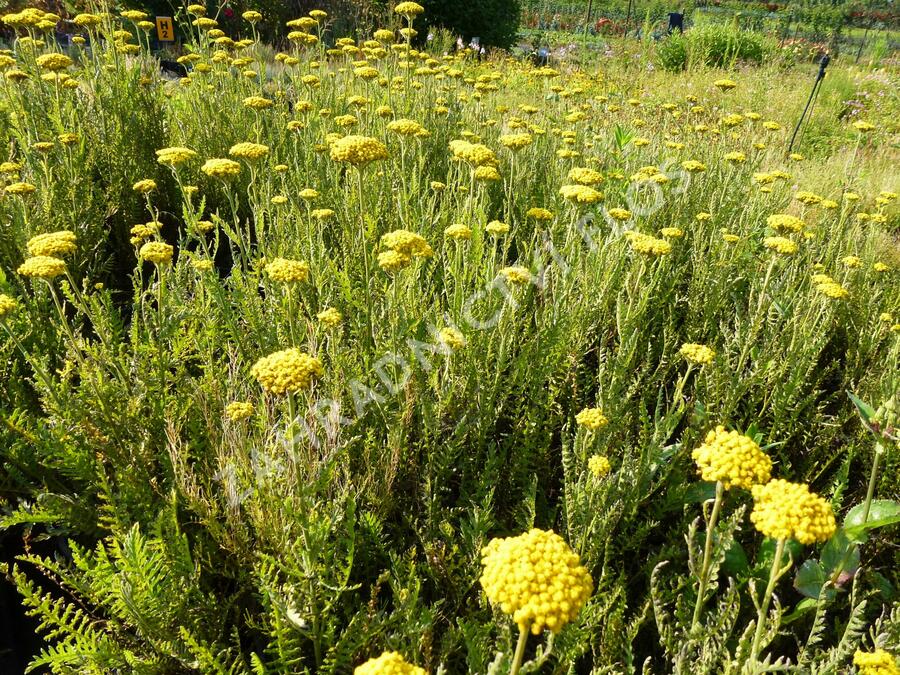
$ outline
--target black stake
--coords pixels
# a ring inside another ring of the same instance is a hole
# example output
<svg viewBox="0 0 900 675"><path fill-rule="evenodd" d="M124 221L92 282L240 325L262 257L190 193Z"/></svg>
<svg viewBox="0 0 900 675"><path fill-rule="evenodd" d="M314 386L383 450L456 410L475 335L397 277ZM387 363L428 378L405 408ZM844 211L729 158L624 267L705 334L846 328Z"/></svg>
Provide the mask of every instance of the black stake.
<svg viewBox="0 0 900 675"><path fill-rule="evenodd" d="M812 90L802 115L795 128L788 150L788 154L790 154L799 131L805 119L807 119L807 112L809 112L809 119L811 119L811 107L817 97L818 92L821 83L824 78L826 69L830 61L830 55L824 54L820 62L820 67Z"/></svg>

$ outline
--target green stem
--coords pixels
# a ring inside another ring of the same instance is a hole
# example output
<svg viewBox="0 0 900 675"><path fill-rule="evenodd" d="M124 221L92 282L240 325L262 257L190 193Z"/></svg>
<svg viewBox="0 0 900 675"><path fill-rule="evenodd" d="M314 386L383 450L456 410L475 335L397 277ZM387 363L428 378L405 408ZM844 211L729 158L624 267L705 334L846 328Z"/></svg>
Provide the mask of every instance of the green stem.
<svg viewBox="0 0 900 675"><path fill-rule="evenodd" d="M375 334L372 318L372 305L370 271L366 237L364 201L364 195L362 170L360 167L357 171L357 179L359 202L359 216L360 236L363 255L364 274L365 284L365 293L367 309L366 313L368 329L373 349L376 345Z"/></svg>
<svg viewBox="0 0 900 675"><path fill-rule="evenodd" d="M509 675L516 675L521 667L530 627L527 623L524 625L520 625L520 630L514 658L511 667Z"/></svg>
<svg viewBox="0 0 900 675"><path fill-rule="evenodd" d="M884 448L881 442L876 442L875 455L870 475L863 515L863 524L867 523L870 512L871 504L873 500L876 485L879 466L881 458L884 453Z"/></svg>
<svg viewBox="0 0 900 675"><path fill-rule="evenodd" d="M762 638L763 631L769 605L775 584L782 573L781 565L781 561L786 543L786 539L782 538L777 541L776 549L773 560L768 583L761 604L760 602L756 628L751 650L751 661L755 662L759 654L759 644Z"/></svg>
<svg viewBox="0 0 900 675"><path fill-rule="evenodd" d="M692 632L698 628L700 615L703 605L708 583L713 534L718 518L723 500L724 486L721 481L717 481L713 508L707 524L707 530L702 563L700 571L698 593L694 610L691 629Z"/></svg>

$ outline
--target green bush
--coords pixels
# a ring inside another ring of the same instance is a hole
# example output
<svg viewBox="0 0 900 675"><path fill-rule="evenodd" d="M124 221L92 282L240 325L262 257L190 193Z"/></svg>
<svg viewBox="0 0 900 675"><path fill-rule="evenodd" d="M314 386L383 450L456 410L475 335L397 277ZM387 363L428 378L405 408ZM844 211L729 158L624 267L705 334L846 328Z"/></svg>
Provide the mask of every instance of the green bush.
<svg viewBox="0 0 900 675"><path fill-rule="evenodd" d="M765 37L759 33L741 30L734 25L706 24L694 28L683 34L673 34L661 42L657 51L659 64L664 68L671 71L683 70L691 64L701 64L712 67L727 67L739 61L761 62L768 51Z"/></svg>

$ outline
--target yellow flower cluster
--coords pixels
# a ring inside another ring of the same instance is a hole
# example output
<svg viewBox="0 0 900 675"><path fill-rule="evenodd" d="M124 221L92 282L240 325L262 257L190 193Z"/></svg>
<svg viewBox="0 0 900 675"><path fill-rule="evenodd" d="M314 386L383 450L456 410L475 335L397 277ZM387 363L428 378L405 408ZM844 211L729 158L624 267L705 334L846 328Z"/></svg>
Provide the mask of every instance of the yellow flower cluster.
<svg viewBox="0 0 900 675"><path fill-rule="evenodd" d="M696 160L687 160L683 161L681 165L683 169L691 173L700 173L706 171L706 165Z"/></svg>
<svg viewBox="0 0 900 675"><path fill-rule="evenodd" d="M404 1L399 3L395 6L394 11L398 14L408 17L416 16L424 13L424 7L416 2L408 1Z"/></svg>
<svg viewBox="0 0 900 675"><path fill-rule="evenodd" d="M560 189L560 195L566 199L579 204L593 204L603 200L603 194L595 189L585 185L577 184L575 185L563 185Z"/></svg>
<svg viewBox="0 0 900 675"><path fill-rule="evenodd" d="M132 189L136 192L143 194L147 194L157 189L157 183L152 179L143 179L134 183Z"/></svg>
<svg viewBox="0 0 900 675"><path fill-rule="evenodd" d="M40 55L36 59L36 64L41 68L53 72L61 70L70 67L73 63L72 59L64 54L55 52Z"/></svg>
<svg viewBox="0 0 900 675"><path fill-rule="evenodd" d="M316 317L321 323L330 328L336 327L342 322L343 318L339 311L335 307L330 307L316 314Z"/></svg>
<svg viewBox="0 0 900 675"><path fill-rule="evenodd" d="M5 191L10 194L19 195L26 195L34 193L36 190L35 186L26 182L15 182L5 186Z"/></svg>
<svg viewBox="0 0 900 675"><path fill-rule="evenodd" d="M692 457L697 465L703 480L712 482L721 481L727 490L734 486L750 490L754 485L767 483L771 475L772 461L750 437L739 434L735 431L726 431L722 425L706 434L705 442L693 451Z"/></svg>
<svg viewBox="0 0 900 675"><path fill-rule="evenodd" d="M274 259L266 264L264 268L265 273L274 281L285 283L289 283L306 281L308 277L310 269L306 262L282 258L279 257Z"/></svg>
<svg viewBox="0 0 900 675"><path fill-rule="evenodd" d="M485 228L486 232L494 236L501 236L507 234L510 229L509 225L497 220L495 220L488 223Z"/></svg>
<svg viewBox="0 0 900 675"><path fill-rule="evenodd" d="M389 156L386 146L377 139L364 136L350 135L334 141L330 147L330 156L332 160L351 164L355 166L364 166L374 161L385 160Z"/></svg>
<svg viewBox="0 0 900 675"><path fill-rule="evenodd" d="M447 327L441 329L438 333L438 340L455 351L465 346L466 342L462 333L456 329L451 327Z"/></svg>
<svg viewBox="0 0 900 675"><path fill-rule="evenodd" d="M512 134L504 135L499 138L499 142L505 147L511 150L516 151L528 146L532 144L533 140L533 136L529 133L519 133L517 134Z"/></svg>
<svg viewBox="0 0 900 675"><path fill-rule="evenodd" d="M575 618L592 593L593 587L591 576L565 541L556 533L535 528L519 536L492 540L482 551L482 564L484 568L480 581L488 600L512 617L521 630L529 630L537 636L545 629L557 634L564 626Z"/></svg>
<svg viewBox="0 0 900 675"><path fill-rule="evenodd" d="M472 231L467 225L457 223L449 226L444 231L445 236L457 240L467 240L471 239Z"/></svg>
<svg viewBox="0 0 900 675"><path fill-rule="evenodd" d="M170 166L176 166L192 160L197 157L197 153L193 150L189 148L180 146L161 148L156 151L157 159L158 163Z"/></svg>
<svg viewBox="0 0 900 675"><path fill-rule="evenodd" d="M253 415L255 408L253 404L249 402L239 401L235 401L228 404L225 408L225 414L232 422L239 422L249 418Z"/></svg>
<svg viewBox="0 0 900 675"><path fill-rule="evenodd" d="M427 130L418 122L410 119L402 118L390 122L387 126L388 130L402 136L420 136L428 134Z"/></svg>
<svg viewBox="0 0 900 675"><path fill-rule="evenodd" d="M221 158L214 158L206 161L201 168L202 172L211 177L225 180L229 180L237 177L241 171L241 165L233 160Z"/></svg>
<svg viewBox="0 0 900 675"><path fill-rule="evenodd" d="M425 670L421 668L408 663L398 652L384 652L379 657L371 659L354 669L354 675L425 675Z"/></svg>
<svg viewBox="0 0 900 675"><path fill-rule="evenodd" d="M725 91L735 88L738 84L729 78L715 80L713 84L718 88Z"/></svg>
<svg viewBox="0 0 900 675"><path fill-rule="evenodd" d="M48 280L66 273L66 266L64 261L56 257L39 255L27 259L18 267L17 272L23 276Z"/></svg>
<svg viewBox="0 0 900 675"><path fill-rule="evenodd" d="M798 249L798 245L793 241L783 237L775 236L773 237L766 237L763 242L764 246L769 249L774 251L779 254L789 256L795 254Z"/></svg>
<svg viewBox="0 0 900 675"><path fill-rule="evenodd" d="M259 359L251 369L251 375L256 378L265 391L279 395L292 392L297 392L310 387L314 378L324 375L324 369L320 360L303 352L296 348L289 348Z"/></svg>
<svg viewBox="0 0 900 675"><path fill-rule="evenodd" d="M799 191L795 194L794 198L802 203L806 205L813 205L817 204L821 202L823 198L819 195L816 194L809 191Z"/></svg>
<svg viewBox="0 0 900 675"><path fill-rule="evenodd" d="M882 649L877 649L873 652L864 652L858 649L854 655L853 664L859 668L859 675L900 675L900 668L898 668L896 659L889 653Z"/></svg>
<svg viewBox="0 0 900 675"><path fill-rule="evenodd" d="M522 266L508 266L499 270L499 275L508 281L515 284L524 284L529 282L532 278L530 271L526 268Z"/></svg>
<svg viewBox="0 0 900 675"><path fill-rule="evenodd" d="M660 234L665 237L677 239L684 237L684 232L682 229L675 227L665 227L660 229Z"/></svg>
<svg viewBox="0 0 900 675"><path fill-rule="evenodd" d="M463 140L452 140L449 145L452 154L455 159L466 162L475 167L482 166L496 166L498 163L495 153L489 148L481 144L473 143Z"/></svg>
<svg viewBox="0 0 900 675"><path fill-rule="evenodd" d="M421 257L425 258L433 256L433 250L426 240L420 235L404 229L398 229L383 235L380 240L381 245L406 258L408 263L412 257Z"/></svg>
<svg viewBox="0 0 900 675"><path fill-rule="evenodd" d="M611 472L611 465L607 457L599 455L592 455L588 461L588 468L591 474L596 478L603 478Z"/></svg>
<svg viewBox="0 0 900 675"><path fill-rule="evenodd" d="M174 251L173 246L160 242L149 242L140 247L139 254L140 258L156 265L166 265L170 263L172 259Z"/></svg>
<svg viewBox="0 0 900 675"><path fill-rule="evenodd" d="M544 208L538 207L532 207L526 211L526 217L539 221L548 221L553 219L554 215L552 212Z"/></svg>
<svg viewBox="0 0 900 675"><path fill-rule="evenodd" d="M47 233L35 236L28 241L26 246L28 251L31 256L49 256L60 257L73 253L76 249L77 238L73 231L66 230L51 233Z"/></svg>
<svg viewBox="0 0 900 675"><path fill-rule="evenodd" d="M669 242L635 231L627 231L625 235L634 251L640 254L656 256L663 256L669 254L673 248Z"/></svg>
<svg viewBox="0 0 900 675"><path fill-rule="evenodd" d="M784 231L795 232L799 232L803 230L804 224L802 220L795 216L787 214L772 214L767 219L767 223L773 230L781 232Z"/></svg>
<svg viewBox="0 0 900 675"><path fill-rule="evenodd" d="M817 285L816 290L829 298L836 299L844 299L850 296L850 292L839 283L832 281L827 281Z"/></svg>
<svg viewBox="0 0 900 675"><path fill-rule="evenodd" d="M17 309L18 305L14 298L8 295L0 293L0 319L1 319L10 314Z"/></svg>
<svg viewBox="0 0 900 675"><path fill-rule="evenodd" d="M603 414L602 409L597 406L592 408L585 408L576 415L576 423L580 426L584 427L591 431L595 431L607 425L609 421L607 417Z"/></svg>
<svg viewBox="0 0 900 675"><path fill-rule="evenodd" d="M475 180L485 182L493 182L501 180L501 175L495 167L490 165L483 165L475 168L474 175Z"/></svg>
<svg viewBox="0 0 900 675"><path fill-rule="evenodd" d="M706 365L712 362L715 356L715 351L705 345L693 343L684 343L678 353L689 362L702 365Z"/></svg>
<svg viewBox="0 0 900 675"><path fill-rule="evenodd" d="M257 161L268 155L270 148L265 145L252 142L242 142L232 146L229 151L230 156L251 161Z"/></svg>
<svg viewBox="0 0 900 675"><path fill-rule="evenodd" d="M763 485L755 485L751 489L754 500L754 507L749 518L758 531L768 537L775 539L783 539L792 538L803 544L809 544L825 541L831 537L837 527L831 505L819 495L811 492L806 484L799 484L780 479L775 479Z"/></svg>
<svg viewBox="0 0 900 675"><path fill-rule="evenodd" d="M593 186L603 181L603 175L599 172L590 168L580 167L573 167L568 173L568 179L579 184Z"/></svg>
<svg viewBox="0 0 900 675"><path fill-rule="evenodd" d="M629 220L631 217L631 213L629 210L617 207L608 209L607 214L613 219L621 222Z"/></svg>

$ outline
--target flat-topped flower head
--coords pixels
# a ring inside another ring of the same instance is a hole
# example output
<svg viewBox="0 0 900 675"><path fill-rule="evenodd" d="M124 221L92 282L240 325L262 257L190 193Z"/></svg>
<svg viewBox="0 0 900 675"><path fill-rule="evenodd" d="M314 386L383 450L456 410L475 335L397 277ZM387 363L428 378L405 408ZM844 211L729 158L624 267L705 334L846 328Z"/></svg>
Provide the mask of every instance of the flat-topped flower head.
<svg viewBox="0 0 900 675"><path fill-rule="evenodd" d="M588 459L588 469L594 478L600 479L609 474L611 470L611 465L608 458L606 456L594 455Z"/></svg>
<svg viewBox="0 0 900 675"><path fill-rule="evenodd" d="M804 222L799 218L795 216L787 214L772 214L767 219L767 225L777 232L799 232L803 230L804 226Z"/></svg>
<svg viewBox="0 0 900 675"><path fill-rule="evenodd" d="M410 257L431 257L433 254L433 250L426 240L420 235L404 229L397 229L382 236L380 241L381 245L398 253Z"/></svg>
<svg viewBox="0 0 900 675"><path fill-rule="evenodd" d="M219 158L214 158L206 161L201 168L202 172L211 177L223 180L231 180L237 177L241 171L241 165L237 162L229 159Z"/></svg>
<svg viewBox="0 0 900 675"><path fill-rule="evenodd" d="M715 351L705 345L693 343L684 343L678 353L689 362L694 364L703 365L707 365L711 363L715 357Z"/></svg>
<svg viewBox="0 0 900 675"><path fill-rule="evenodd" d="M763 242L765 247L781 255L790 256L795 254L798 250L798 246L796 242L786 238L785 237L766 237Z"/></svg>
<svg viewBox="0 0 900 675"><path fill-rule="evenodd" d="M70 67L73 63L72 59L65 54L53 52L54 53L43 54L37 57L35 61L39 68L47 71L56 72L64 69Z"/></svg>
<svg viewBox="0 0 900 675"><path fill-rule="evenodd" d="M401 118L390 122L387 126L388 130L401 136L406 136L411 137L420 135L427 130L417 121L405 118Z"/></svg>
<svg viewBox="0 0 900 675"><path fill-rule="evenodd" d="M330 307L316 314L316 318L325 326L331 328L338 326L342 322L343 318L340 312L335 307Z"/></svg>
<svg viewBox="0 0 900 675"><path fill-rule="evenodd" d="M244 142L233 145L228 152L230 156L250 161L257 161L268 155L270 150L268 146L252 142Z"/></svg>
<svg viewBox="0 0 900 675"><path fill-rule="evenodd" d="M451 327L444 327L438 333L438 340L443 344L447 346L454 351L458 350L464 347L466 343L465 338L459 330Z"/></svg>
<svg viewBox="0 0 900 675"><path fill-rule="evenodd" d="M493 166L498 166L498 161L496 155L491 149L482 144L474 143L464 140L454 140L449 143L449 147L454 158L460 161L464 161L475 167L488 165Z"/></svg>
<svg viewBox="0 0 900 675"><path fill-rule="evenodd" d="M301 391L310 387L315 379L324 375L324 369L320 360L295 348L289 348L259 359L250 370L251 374L267 392L279 395Z"/></svg>
<svg viewBox="0 0 900 675"><path fill-rule="evenodd" d="M409 1L405 1L397 4L394 9L395 12L408 18L423 14L425 10L423 6L416 2Z"/></svg>
<svg viewBox="0 0 900 675"><path fill-rule="evenodd" d="M27 277L49 280L66 273L66 265L63 260L52 256L47 256L39 255L28 258L18 267L17 272L21 275Z"/></svg>
<svg viewBox="0 0 900 675"><path fill-rule="evenodd" d="M603 194L590 186L579 184L573 185L563 185L558 193L566 199L576 204L583 205L595 204L603 199Z"/></svg>
<svg viewBox="0 0 900 675"><path fill-rule="evenodd" d="M233 422L239 422L248 419L253 415L255 408L252 403L243 401L234 401L225 406L225 415Z"/></svg>
<svg viewBox="0 0 900 675"><path fill-rule="evenodd" d="M515 537L493 539L482 551L482 564L484 568L480 582L489 601L511 616L521 630L529 630L536 636L546 629L556 633L573 620L590 597L594 587L591 576L581 563L578 556L558 534L536 528Z"/></svg>
<svg viewBox="0 0 900 675"><path fill-rule="evenodd" d="M528 268L521 266L508 266L499 270L499 275L503 277L508 282L519 285L527 283L532 280L532 275Z"/></svg>
<svg viewBox="0 0 900 675"><path fill-rule="evenodd" d="M669 242L635 231L627 231L625 235L635 253L656 257L667 255L671 252L672 246Z"/></svg>
<svg viewBox="0 0 900 675"><path fill-rule="evenodd" d="M75 252L77 243L77 238L73 231L66 230L42 234L31 238L27 243L26 248L31 256L46 256L61 257Z"/></svg>
<svg viewBox="0 0 900 675"><path fill-rule="evenodd" d="M578 184L592 186L598 184L603 181L603 175L599 172L593 169L582 167L573 167L568 173L568 179Z"/></svg>
<svg viewBox="0 0 900 675"><path fill-rule="evenodd" d="M332 160L361 167L373 162L387 159L389 155L386 146L380 141L374 138L356 135L349 135L334 141L330 147L330 156Z"/></svg>
<svg viewBox="0 0 900 675"><path fill-rule="evenodd" d="M376 658L372 658L354 669L354 675L425 675L425 669L408 663L399 653L386 651Z"/></svg>
<svg viewBox="0 0 900 675"><path fill-rule="evenodd" d="M264 271L273 281L284 283L290 283L306 281L309 275L310 268L306 262L282 258L278 257L265 264Z"/></svg>
<svg viewBox="0 0 900 675"><path fill-rule="evenodd" d="M151 179L143 179L133 184L132 189L136 192L143 194L148 194L153 191L157 189L157 184L155 180Z"/></svg>
<svg viewBox="0 0 900 675"><path fill-rule="evenodd" d="M595 431L607 425L609 421L607 417L603 414L602 409L598 407L590 407L584 409L577 414L575 419L577 424L591 431Z"/></svg>
<svg viewBox="0 0 900 675"><path fill-rule="evenodd" d="M726 431L722 425L707 434L704 443L693 451L692 456L704 481L722 481L726 490L734 486L748 490L755 485L767 483L770 478L772 461L750 437L739 434L735 431Z"/></svg>
<svg viewBox="0 0 900 675"><path fill-rule="evenodd" d="M836 531L836 524L831 504L820 496L811 492L806 484L793 483L782 479L774 479L765 484L754 485L751 489L754 500L754 505L750 518L756 529L764 535L774 539L793 539L803 544L811 544L828 540Z"/></svg>
<svg viewBox="0 0 900 675"><path fill-rule="evenodd" d="M170 265L174 252L173 246L161 242L147 242L139 249L139 257L144 260L158 266Z"/></svg>
<svg viewBox="0 0 900 675"><path fill-rule="evenodd" d="M816 286L816 290L820 293L831 299L845 299L850 296L850 292L839 283L832 281L826 281Z"/></svg>
<svg viewBox="0 0 900 675"><path fill-rule="evenodd" d="M532 207L526 211L526 217L530 218L539 222L552 220L554 218L554 214L547 209L540 207Z"/></svg>
<svg viewBox="0 0 900 675"><path fill-rule="evenodd" d="M446 228L444 231L445 236L455 240L467 240L471 239L472 231L469 227L463 224L453 224Z"/></svg>
<svg viewBox="0 0 900 675"><path fill-rule="evenodd" d="M877 649L872 652L864 652L858 649L854 656L853 663L859 670L859 675L900 675L900 668L897 664L897 659L888 652L883 649Z"/></svg>
<svg viewBox="0 0 900 675"><path fill-rule="evenodd" d="M14 298L8 295L0 293L0 319L2 319L16 311L18 307L18 304Z"/></svg>
<svg viewBox="0 0 900 675"><path fill-rule="evenodd" d="M197 152L189 148L181 146L174 146L160 149L156 151L157 159L158 163L169 166L177 166L193 160L197 158Z"/></svg>
<svg viewBox="0 0 900 675"><path fill-rule="evenodd" d="M499 140L502 145L510 150L517 151L531 145L533 141L533 136L529 133L523 133L511 134L501 136Z"/></svg>
<svg viewBox="0 0 900 675"><path fill-rule="evenodd" d="M713 84L718 88L723 91L727 91L733 89L737 86L737 83L730 79L724 78L716 80Z"/></svg>
<svg viewBox="0 0 900 675"><path fill-rule="evenodd" d="M485 228L485 231L492 236L497 237L507 234L510 230L509 225L497 220L495 220L488 223Z"/></svg>

